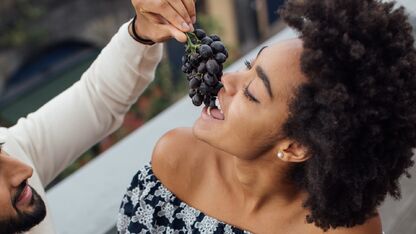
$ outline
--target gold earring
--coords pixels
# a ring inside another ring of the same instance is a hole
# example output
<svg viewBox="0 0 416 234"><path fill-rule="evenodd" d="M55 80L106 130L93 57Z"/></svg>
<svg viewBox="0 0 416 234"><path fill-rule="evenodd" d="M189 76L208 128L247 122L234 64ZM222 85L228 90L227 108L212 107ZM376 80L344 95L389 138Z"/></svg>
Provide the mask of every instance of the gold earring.
<svg viewBox="0 0 416 234"><path fill-rule="evenodd" d="M285 158L284 157L284 153L281 151L280 150L277 154L277 157L281 159Z"/></svg>

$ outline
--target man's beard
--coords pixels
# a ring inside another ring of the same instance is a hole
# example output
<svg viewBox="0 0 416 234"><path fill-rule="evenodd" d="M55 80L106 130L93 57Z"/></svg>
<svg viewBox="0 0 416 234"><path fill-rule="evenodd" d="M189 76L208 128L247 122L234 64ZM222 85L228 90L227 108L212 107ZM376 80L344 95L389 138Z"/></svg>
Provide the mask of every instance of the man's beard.
<svg viewBox="0 0 416 234"><path fill-rule="evenodd" d="M25 232L29 230L33 227L41 222L45 218L46 214L46 208L44 203L42 199L38 193L31 187L32 191L32 199L30 203L31 211L29 212L23 212L16 208L14 203L14 207L17 212L17 216L9 218L5 220L0 220L0 233L5 234L13 234L18 233ZM20 186L18 194L22 192L26 183L24 185Z"/></svg>

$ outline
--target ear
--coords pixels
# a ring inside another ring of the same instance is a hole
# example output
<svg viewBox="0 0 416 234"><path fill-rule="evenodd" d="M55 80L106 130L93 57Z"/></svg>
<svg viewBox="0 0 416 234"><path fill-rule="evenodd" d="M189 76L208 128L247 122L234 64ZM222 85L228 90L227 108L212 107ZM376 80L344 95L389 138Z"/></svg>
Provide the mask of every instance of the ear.
<svg viewBox="0 0 416 234"><path fill-rule="evenodd" d="M279 158L282 160L287 162L291 162L298 163L306 161L309 157L307 153L307 148L295 141L289 140L284 140L284 141L280 143L278 147L278 151L283 152L283 157Z"/></svg>

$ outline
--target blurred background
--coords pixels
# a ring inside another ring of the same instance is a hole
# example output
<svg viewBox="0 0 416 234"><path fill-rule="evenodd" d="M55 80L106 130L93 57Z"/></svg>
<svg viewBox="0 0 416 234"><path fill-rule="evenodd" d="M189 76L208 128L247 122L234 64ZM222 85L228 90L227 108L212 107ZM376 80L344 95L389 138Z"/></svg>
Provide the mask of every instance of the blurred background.
<svg viewBox="0 0 416 234"><path fill-rule="evenodd" d="M85 1L81 0L64 1L42 0L0 0L0 126L10 126L16 123L18 119L37 109L46 102L76 82L122 24L135 15L130 1L110 0ZM260 43L283 28L276 11L284 0L210 0L197 0L198 20L197 25L208 32L220 35L229 49L231 57L228 65ZM171 40L165 48L165 56L157 72L157 76L164 79L157 79L132 108L126 117L122 128L95 146L56 179L50 187L107 149L151 118L186 94L186 82L180 70L181 57L183 53L183 45Z"/></svg>
<svg viewBox="0 0 416 234"><path fill-rule="evenodd" d="M97 0L93 1L77 0L66 1L38 0L0 0L0 126L11 126L17 122L18 118L23 117L32 112L77 81L122 24L134 16L130 0ZM247 54L266 40L283 32L286 28L276 12L285 0L197 0L197 27L205 29L209 34L219 34L231 53L226 65L230 65ZM98 158L127 136L145 126L148 121L187 95L186 81L180 70L181 57L183 53L183 45L173 41L166 43L164 57L158 68L155 80L128 113L121 128L90 149L53 181L47 188L50 189L94 159ZM391 233L416 233L416 222L402 223L408 220L414 220L416 212L416 205L411 205L416 197L415 182L405 181L403 185L408 199L401 202L403 208L396 208L399 203L387 202L384 209L386 218L383 222ZM111 228L81 227L80 230L107 230L105 231L86 231L82 233L115 233L114 224L117 210L107 210ZM59 211L60 202L53 203L55 198L59 201L71 199L63 196L65 189L59 188L49 193L52 208ZM416 0L399 0L398 2L406 6L409 10L411 22L415 25ZM67 214L62 220L54 220L58 223L68 223L68 229L62 228L59 233L81 233L71 231L71 215ZM74 214L74 224L87 217ZM61 187L67 186L75 195L74 188L69 182ZM85 175L79 178L73 183L78 184L85 179ZM123 182L120 187L124 188L128 180L114 180ZM106 223L98 218L94 222L100 224ZM120 196L116 194L116 203L120 200ZM91 176L94 172L90 170L86 175ZM153 143L145 147L151 148ZM192 109L191 103L186 104ZM398 217L402 217L401 223Z"/></svg>

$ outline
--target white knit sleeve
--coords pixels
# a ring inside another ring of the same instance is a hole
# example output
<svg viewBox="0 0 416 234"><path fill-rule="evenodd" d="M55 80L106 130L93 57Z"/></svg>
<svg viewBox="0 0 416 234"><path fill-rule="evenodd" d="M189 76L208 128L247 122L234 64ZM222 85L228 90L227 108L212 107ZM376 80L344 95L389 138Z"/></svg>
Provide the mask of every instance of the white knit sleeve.
<svg viewBox="0 0 416 234"><path fill-rule="evenodd" d="M125 23L90 67L74 85L50 101L38 110L19 120L17 124L9 129L10 136L15 139L26 154L30 156L42 181L45 186L64 169L85 151L115 130L121 125L125 114L143 91L154 78L155 69L162 56L162 45L158 44L151 46L143 45L133 40L128 33L128 23Z"/></svg>

